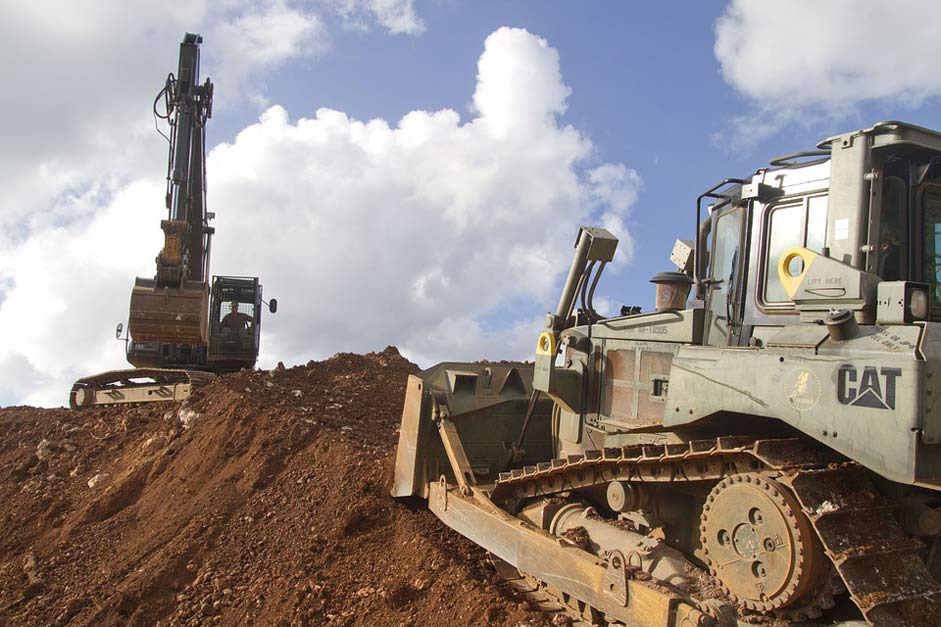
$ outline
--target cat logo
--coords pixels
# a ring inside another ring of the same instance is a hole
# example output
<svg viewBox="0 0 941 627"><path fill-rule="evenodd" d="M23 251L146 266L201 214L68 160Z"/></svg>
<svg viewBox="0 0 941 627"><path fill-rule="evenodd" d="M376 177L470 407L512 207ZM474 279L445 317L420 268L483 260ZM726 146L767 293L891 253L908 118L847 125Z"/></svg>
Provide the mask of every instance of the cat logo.
<svg viewBox="0 0 941 627"><path fill-rule="evenodd" d="M902 374L902 370L898 368L866 366L861 375L855 366L848 364L839 366L837 381L837 398L841 404L878 409L895 409L896 381Z"/></svg>

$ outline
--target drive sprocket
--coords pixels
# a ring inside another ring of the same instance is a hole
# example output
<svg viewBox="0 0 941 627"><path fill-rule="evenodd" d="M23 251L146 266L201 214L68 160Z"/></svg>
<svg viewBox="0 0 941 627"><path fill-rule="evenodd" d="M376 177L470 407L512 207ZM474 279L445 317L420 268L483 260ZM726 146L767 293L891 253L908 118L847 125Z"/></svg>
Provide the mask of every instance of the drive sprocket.
<svg viewBox="0 0 941 627"><path fill-rule="evenodd" d="M809 521L803 513L795 497L780 483L757 474L745 473L728 477L717 484L706 497L701 522L701 543L711 574L716 577L729 596L744 608L764 612L813 604L813 594L828 572L828 560Z"/></svg>

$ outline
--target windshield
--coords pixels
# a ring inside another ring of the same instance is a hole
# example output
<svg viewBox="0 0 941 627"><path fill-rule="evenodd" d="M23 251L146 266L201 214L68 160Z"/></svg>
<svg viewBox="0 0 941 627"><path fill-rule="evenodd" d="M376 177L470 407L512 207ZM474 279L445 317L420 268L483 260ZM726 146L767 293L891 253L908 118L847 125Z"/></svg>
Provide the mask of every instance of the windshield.
<svg viewBox="0 0 941 627"><path fill-rule="evenodd" d="M941 187L931 186L926 189L924 196L924 264L925 280L929 285L932 305L941 305Z"/></svg>

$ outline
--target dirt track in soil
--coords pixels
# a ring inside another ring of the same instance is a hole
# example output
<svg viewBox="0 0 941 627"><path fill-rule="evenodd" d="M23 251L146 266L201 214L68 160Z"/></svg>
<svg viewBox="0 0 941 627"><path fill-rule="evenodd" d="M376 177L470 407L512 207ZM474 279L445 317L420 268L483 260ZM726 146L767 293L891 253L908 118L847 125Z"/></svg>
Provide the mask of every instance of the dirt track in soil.
<svg viewBox="0 0 941 627"><path fill-rule="evenodd" d="M391 348L366 355L340 354L328 360L287 369L242 372L220 378L181 404L157 404L127 409L107 408L78 413L66 409L4 408L0 416L0 625L478 625L537 626L548 624L495 578L484 553L416 505L399 503L388 496L406 376L418 370Z"/></svg>

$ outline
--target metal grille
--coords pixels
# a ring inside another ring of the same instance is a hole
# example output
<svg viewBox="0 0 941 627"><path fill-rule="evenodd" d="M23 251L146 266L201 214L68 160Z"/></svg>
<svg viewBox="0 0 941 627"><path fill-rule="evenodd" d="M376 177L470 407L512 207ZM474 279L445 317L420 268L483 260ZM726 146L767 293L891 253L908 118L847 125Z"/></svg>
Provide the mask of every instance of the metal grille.
<svg viewBox="0 0 941 627"><path fill-rule="evenodd" d="M242 357L247 356L254 356L256 348L258 316L256 310L257 279L236 277L215 277L212 289L212 309L210 321L210 355L215 357L224 356Z"/></svg>

